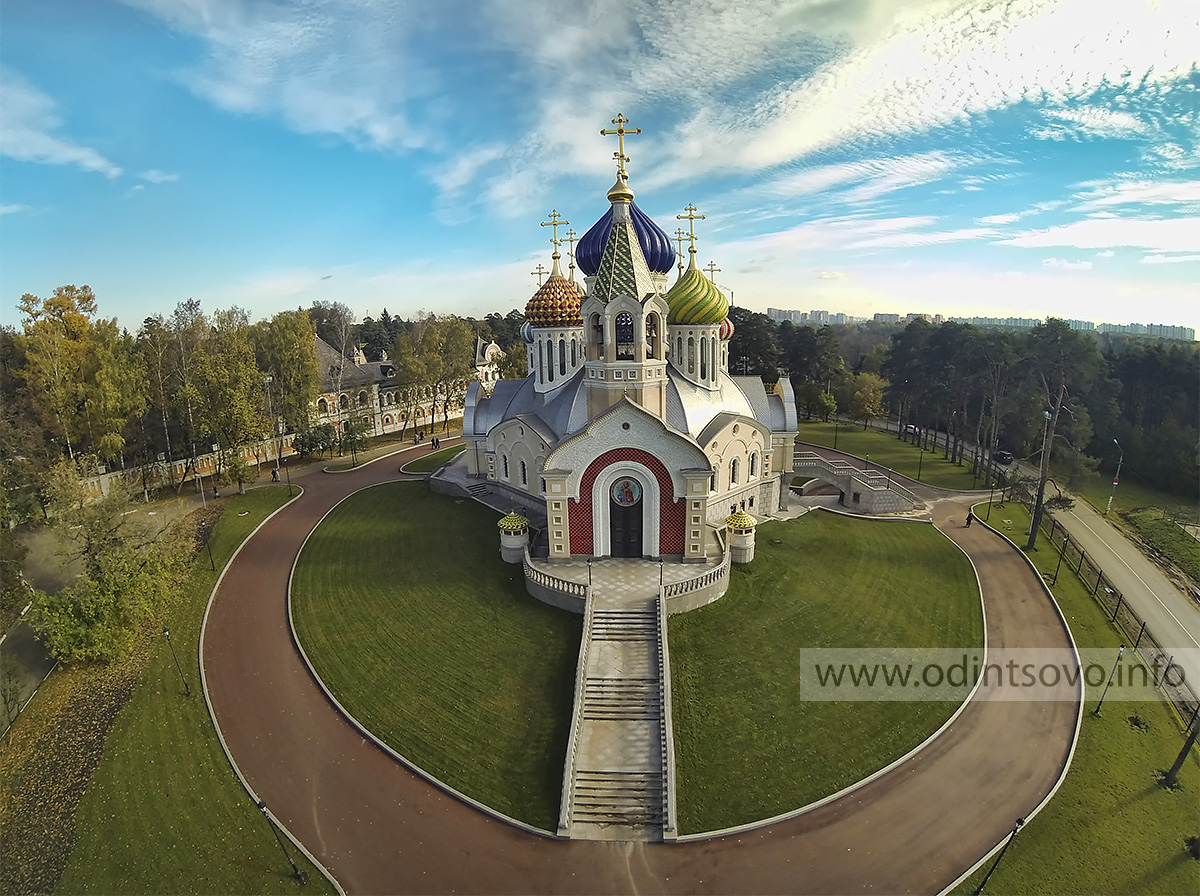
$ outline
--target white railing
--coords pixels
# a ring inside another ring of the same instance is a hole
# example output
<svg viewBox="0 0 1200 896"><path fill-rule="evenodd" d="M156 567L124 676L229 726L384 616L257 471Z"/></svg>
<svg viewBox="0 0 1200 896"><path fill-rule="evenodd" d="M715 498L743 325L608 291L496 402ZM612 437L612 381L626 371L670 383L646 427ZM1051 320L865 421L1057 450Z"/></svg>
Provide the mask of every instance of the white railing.
<svg viewBox="0 0 1200 896"><path fill-rule="evenodd" d="M677 837L677 813L675 783L675 760L673 734L671 682L667 632L667 611L665 594L661 591L657 601L657 632L658 636L661 759L661 772L663 803L663 838L672 840Z"/></svg>
<svg viewBox="0 0 1200 896"><path fill-rule="evenodd" d="M847 476L859 482L868 488L878 491L890 490L910 500L915 504L918 503L911 491L897 482L890 476L877 470L863 470L846 461L827 459L813 452L802 452L794 456L793 471L799 473L815 467L836 476Z"/></svg>
<svg viewBox="0 0 1200 896"><path fill-rule="evenodd" d="M586 597L588 592L588 585L557 577L542 570L533 565L528 546L526 545L523 556L523 569L526 580L543 587L566 594L579 597Z"/></svg>
<svg viewBox="0 0 1200 896"><path fill-rule="evenodd" d="M566 837L570 835L574 796L574 780L580 727L582 723L583 702L586 691L586 672L588 664L593 614L593 600L589 589L585 589L586 595L580 648L575 679L575 695L564 769L558 832L559 836ZM526 548L526 568L528 573L528 552Z"/></svg>
<svg viewBox="0 0 1200 896"><path fill-rule="evenodd" d="M727 576L729 572L732 556L730 550L724 550L722 561L718 566L706 570L691 578L668 584L663 587L663 597L676 597L709 587Z"/></svg>

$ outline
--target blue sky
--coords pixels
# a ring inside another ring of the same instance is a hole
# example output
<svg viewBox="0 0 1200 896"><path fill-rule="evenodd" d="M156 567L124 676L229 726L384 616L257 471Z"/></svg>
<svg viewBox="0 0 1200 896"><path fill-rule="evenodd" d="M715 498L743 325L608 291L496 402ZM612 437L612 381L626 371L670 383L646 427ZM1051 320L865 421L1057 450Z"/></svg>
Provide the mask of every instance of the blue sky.
<svg viewBox="0 0 1200 896"><path fill-rule="evenodd" d="M671 234L689 201L708 217L697 223L699 261L721 269L714 279L746 308L1034 317L1200 325L1200 4L1193 0L660 0L401 2L394 0L6 0L0 10L0 323L19 324L18 297L69 283L92 285L102 314L129 328L191 296L210 311L238 304L256 319L318 300L343 301L358 314L483 313L521 308L538 285L531 271L550 262L548 214L556 208L580 235L606 211L616 140L598 133L621 111L644 132L625 141L637 204Z"/></svg>

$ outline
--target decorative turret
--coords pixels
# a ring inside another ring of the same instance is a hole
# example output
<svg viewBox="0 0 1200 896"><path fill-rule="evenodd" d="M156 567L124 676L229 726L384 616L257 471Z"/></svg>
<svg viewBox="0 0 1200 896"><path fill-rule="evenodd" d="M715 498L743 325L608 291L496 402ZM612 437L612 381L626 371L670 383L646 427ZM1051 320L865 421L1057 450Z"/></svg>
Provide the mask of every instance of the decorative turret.
<svg viewBox="0 0 1200 896"><path fill-rule="evenodd" d="M755 546L755 528L758 522L755 517L743 511L738 510L725 519L731 556L731 563L747 563L753 561Z"/></svg>
<svg viewBox="0 0 1200 896"><path fill-rule="evenodd" d="M679 373L695 384L714 391L721 387L720 375L725 369L727 355L722 345L720 334L728 315L729 306L726 297L697 267L694 222L706 217L696 213L695 205L689 204L678 218L689 220L689 267L667 293L669 336L672 364Z"/></svg>
<svg viewBox="0 0 1200 896"><path fill-rule="evenodd" d="M500 548L502 559L509 563L522 563L525 549L529 541L529 520L514 511L510 513L500 519L497 524L500 534L501 543Z"/></svg>

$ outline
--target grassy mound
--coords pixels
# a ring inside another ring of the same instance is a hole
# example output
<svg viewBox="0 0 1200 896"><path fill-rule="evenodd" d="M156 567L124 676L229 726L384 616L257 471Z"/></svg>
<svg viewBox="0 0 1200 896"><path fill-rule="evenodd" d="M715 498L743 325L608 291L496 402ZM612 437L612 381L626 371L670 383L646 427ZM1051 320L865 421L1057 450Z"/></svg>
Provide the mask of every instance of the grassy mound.
<svg viewBox="0 0 1200 896"><path fill-rule="evenodd" d="M790 811L854 783L908 751L940 726L958 706L942 702L807 702L797 698L797 648L936 646L968 647L982 644L982 613L977 582L967 557L931 525L856 520L825 513L810 513L796 521L767 523L758 528L755 561L734 567L727 595L712 606L670 619L670 643L678 781L679 827L684 834L719 829Z"/></svg>
<svg viewBox="0 0 1200 896"><path fill-rule="evenodd" d="M350 713L399 753L451 786L511 816L546 829L556 827L582 618L537 602L525 593L521 569L501 562L495 513L469 501L458 503L431 493L423 482L401 482L371 488L343 502L317 529L300 556L292 588L292 605L298 636L320 676Z"/></svg>

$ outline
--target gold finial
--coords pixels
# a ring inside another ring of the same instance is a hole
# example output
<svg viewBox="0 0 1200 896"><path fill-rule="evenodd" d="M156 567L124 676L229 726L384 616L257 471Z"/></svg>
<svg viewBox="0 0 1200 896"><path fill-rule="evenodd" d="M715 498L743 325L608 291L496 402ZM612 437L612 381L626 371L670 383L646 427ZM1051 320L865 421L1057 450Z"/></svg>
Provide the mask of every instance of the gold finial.
<svg viewBox="0 0 1200 896"><path fill-rule="evenodd" d="M690 258L689 269L696 267L695 258L696 251L695 247L696 237L694 231L694 221L705 219L706 215L697 215L695 206L690 203L685 208L687 214L681 215L676 215L677 219L685 219L689 220L689 230L688 234L690 242L689 250Z"/></svg>
<svg viewBox="0 0 1200 896"><path fill-rule="evenodd" d="M631 121L621 113L610 121L618 126L614 129L601 129L600 134L605 136L614 134L618 136L618 151L614 153L614 157L618 162L618 179L627 179L627 173L623 164L631 159L624 154L624 135L629 134L641 134L641 128L628 129L623 126Z"/></svg>
<svg viewBox="0 0 1200 896"><path fill-rule="evenodd" d="M538 278L539 289L543 285L542 278L547 272L543 265L539 263L534 271L530 271L531 275L536 275Z"/></svg>
<svg viewBox="0 0 1200 896"><path fill-rule="evenodd" d="M561 276L559 268L559 263L560 255L557 249L561 243L557 236L557 228L560 224L565 225L569 225L570 221L561 220L561 215L554 208L549 216L551 221L541 222L541 226L552 226L552 237L551 241L554 248L552 256L552 274L557 274Z"/></svg>
<svg viewBox="0 0 1200 896"><path fill-rule="evenodd" d="M682 228L678 228L675 233L674 241L677 245L678 275L681 279L683 273L682 254L682 242L688 236Z"/></svg>
<svg viewBox="0 0 1200 896"><path fill-rule="evenodd" d="M576 232L569 228L566 234L566 241L568 245L569 268L570 274L569 278L570 282L574 282L574 277L575 267L573 246L576 241ZM568 224L570 222L563 222Z"/></svg>
<svg viewBox="0 0 1200 896"><path fill-rule="evenodd" d="M703 269L709 273L709 279L715 284L715 273L721 271L721 269L716 267L714 262L710 260L710 264Z"/></svg>

